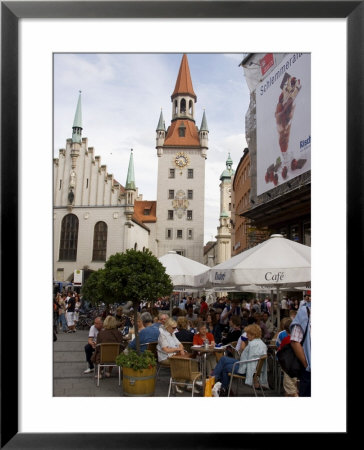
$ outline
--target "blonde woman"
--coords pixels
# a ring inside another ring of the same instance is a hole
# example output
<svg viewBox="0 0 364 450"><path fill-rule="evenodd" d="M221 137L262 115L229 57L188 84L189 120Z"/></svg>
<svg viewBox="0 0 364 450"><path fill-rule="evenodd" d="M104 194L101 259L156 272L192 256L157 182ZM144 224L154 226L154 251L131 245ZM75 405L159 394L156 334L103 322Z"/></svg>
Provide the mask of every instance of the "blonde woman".
<svg viewBox="0 0 364 450"><path fill-rule="evenodd" d="M262 333L260 325L252 324L245 327L244 331L246 334L249 342L241 354L240 361L247 361L253 359L255 359L267 354L267 347L261 338ZM234 363L239 360L224 355L217 364L213 372L215 379L221 381L222 385L220 395L226 395L230 379L227 373L231 373ZM257 362L248 362L250 363L240 365L235 367L236 373L243 374L246 376L245 383L248 385L252 385L253 381L253 376L256 369ZM268 386L267 377L267 364L265 360L260 379L262 386Z"/></svg>
<svg viewBox="0 0 364 450"><path fill-rule="evenodd" d="M176 336L175 333L177 329L177 323L173 318L168 318L164 325L160 327L160 331L157 348L158 354L158 361L168 365L168 359L174 355L185 356L186 352L184 350L183 346Z"/></svg>

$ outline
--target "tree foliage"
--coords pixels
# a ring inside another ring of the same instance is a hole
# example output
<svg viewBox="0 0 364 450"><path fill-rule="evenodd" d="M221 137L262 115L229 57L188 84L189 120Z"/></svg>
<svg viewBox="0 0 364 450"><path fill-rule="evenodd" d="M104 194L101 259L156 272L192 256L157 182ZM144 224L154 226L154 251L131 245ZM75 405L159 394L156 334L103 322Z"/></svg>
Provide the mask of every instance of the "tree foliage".
<svg viewBox="0 0 364 450"><path fill-rule="evenodd" d="M93 303L102 301L107 304L112 303L119 303L128 301L132 301L134 306L138 307L141 301L155 301L159 297L170 295L172 293L173 287L170 277L165 272L165 268L156 257L152 254L150 250L138 251L130 249L123 253L117 253L113 255L106 261L104 269L101 269L91 275L85 283L82 290L83 295Z"/></svg>

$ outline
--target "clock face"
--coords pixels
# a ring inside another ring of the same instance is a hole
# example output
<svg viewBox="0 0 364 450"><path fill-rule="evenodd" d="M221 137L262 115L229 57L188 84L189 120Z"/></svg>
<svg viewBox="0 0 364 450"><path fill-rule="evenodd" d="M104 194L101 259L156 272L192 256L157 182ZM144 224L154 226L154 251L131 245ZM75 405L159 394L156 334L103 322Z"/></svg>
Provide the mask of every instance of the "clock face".
<svg viewBox="0 0 364 450"><path fill-rule="evenodd" d="M177 167L182 168L189 164L189 160L188 156L184 153L182 152L178 152L175 158L175 163Z"/></svg>

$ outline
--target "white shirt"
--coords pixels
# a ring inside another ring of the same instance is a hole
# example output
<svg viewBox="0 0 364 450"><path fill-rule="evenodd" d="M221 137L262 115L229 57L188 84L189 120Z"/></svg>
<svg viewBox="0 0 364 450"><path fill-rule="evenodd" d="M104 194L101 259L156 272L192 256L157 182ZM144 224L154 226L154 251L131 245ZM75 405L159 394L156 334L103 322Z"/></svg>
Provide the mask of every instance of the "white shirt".
<svg viewBox="0 0 364 450"><path fill-rule="evenodd" d="M180 342L175 335L175 333L170 334L164 327L160 327L160 333L159 335L157 348L158 354L158 360L161 361L166 359L176 354L177 353L167 353L162 350L162 348L167 347L175 348L178 349L180 345Z"/></svg>
<svg viewBox="0 0 364 450"><path fill-rule="evenodd" d="M96 325L92 325L90 328L88 337L93 339L93 342L96 343L97 336L99 332L99 330L94 326Z"/></svg>

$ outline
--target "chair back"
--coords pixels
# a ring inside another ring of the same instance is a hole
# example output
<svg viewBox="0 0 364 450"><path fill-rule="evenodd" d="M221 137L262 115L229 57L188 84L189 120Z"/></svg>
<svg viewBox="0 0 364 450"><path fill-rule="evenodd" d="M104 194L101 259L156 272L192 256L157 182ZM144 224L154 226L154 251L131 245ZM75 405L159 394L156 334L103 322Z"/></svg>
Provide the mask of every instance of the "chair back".
<svg viewBox="0 0 364 450"><path fill-rule="evenodd" d="M173 379L190 380L192 379L192 374L191 363L192 359L187 358L171 357L170 359L169 357L170 364L171 376Z"/></svg>
<svg viewBox="0 0 364 450"><path fill-rule="evenodd" d="M120 353L121 349L120 347L120 343L102 343L97 345L101 346L100 347L100 364L111 362L115 362L116 358Z"/></svg>
<svg viewBox="0 0 364 450"><path fill-rule="evenodd" d="M151 351L155 357L157 362L158 360L158 353L157 348L158 342L151 342L147 344L147 350Z"/></svg>
<svg viewBox="0 0 364 450"><path fill-rule="evenodd" d="M258 380L260 376L262 371L263 366L267 358L267 353L266 355L262 355L259 360L257 364L255 373L253 377L253 379L255 382L258 377Z"/></svg>

